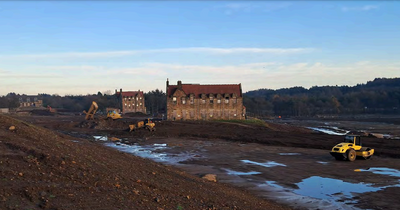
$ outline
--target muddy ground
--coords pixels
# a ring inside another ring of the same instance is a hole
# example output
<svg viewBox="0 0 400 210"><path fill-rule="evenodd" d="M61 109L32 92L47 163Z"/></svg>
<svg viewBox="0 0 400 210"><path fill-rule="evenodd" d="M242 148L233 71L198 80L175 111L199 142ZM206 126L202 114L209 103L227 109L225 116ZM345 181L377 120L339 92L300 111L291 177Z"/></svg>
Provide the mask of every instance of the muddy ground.
<svg viewBox="0 0 400 210"><path fill-rule="evenodd" d="M149 132L145 130L129 133L126 126L133 122L99 120L88 122L83 120L83 116L20 116L18 118L34 125L41 126L78 139L85 139L92 149L110 152L118 150L153 159L159 162L177 167L195 177L210 173L216 174L219 183L223 183L251 193L251 199L266 198L265 202L272 201L298 209L400 209L399 173L400 167L399 157L400 141L391 139L363 138L363 145L374 148L377 154L370 160L358 160L354 162L336 161L328 153L333 145L341 141L342 137L317 133L307 129L286 124L269 123L265 126L212 122L172 122L168 121L156 122L157 132ZM231 200L213 195L220 205L212 204L217 209L250 209L282 208L278 206L266 208L256 204L247 197L241 197L241 206ZM192 192L183 178L171 176L156 183L157 189L161 188L163 200L171 206L176 194L168 196L170 185L183 182L181 192ZM126 144L107 143L112 149L102 147L103 143L91 143L94 136L118 137ZM125 168L133 162L125 161L113 167L113 171L107 170L106 174L121 173L117 167ZM196 203L184 209L208 209ZM223 184L221 190L211 189L216 193L227 190ZM165 168L161 167L155 174L164 174ZM162 208L152 203L147 209ZM119 174L119 179L126 179L127 174ZM156 171L154 163L147 172ZM144 158L140 164L151 163ZM142 207L150 203L142 201ZM108 192L103 192L104 197L108 197ZM152 179L146 183L150 184L156 180ZM207 182L201 189L208 188ZM172 208L164 207L166 209L176 209L176 205ZM261 205L277 205L273 203ZM130 174L136 173L131 169ZM79 146L74 148L83 149Z"/></svg>

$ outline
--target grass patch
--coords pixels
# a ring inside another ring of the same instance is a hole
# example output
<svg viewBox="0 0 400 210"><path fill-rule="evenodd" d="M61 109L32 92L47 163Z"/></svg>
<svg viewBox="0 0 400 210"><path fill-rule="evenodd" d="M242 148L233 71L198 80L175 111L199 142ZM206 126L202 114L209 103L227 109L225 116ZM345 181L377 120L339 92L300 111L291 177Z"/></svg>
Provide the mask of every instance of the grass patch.
<svg viewBox="0 0 400 210"><path fill-rule="evenodd" d="M214 120L217 122L235 123L250 125L261 126L266 127L267 125L268 124L264 121L259 119L253 118L254 119L237 120Z"/></svg>

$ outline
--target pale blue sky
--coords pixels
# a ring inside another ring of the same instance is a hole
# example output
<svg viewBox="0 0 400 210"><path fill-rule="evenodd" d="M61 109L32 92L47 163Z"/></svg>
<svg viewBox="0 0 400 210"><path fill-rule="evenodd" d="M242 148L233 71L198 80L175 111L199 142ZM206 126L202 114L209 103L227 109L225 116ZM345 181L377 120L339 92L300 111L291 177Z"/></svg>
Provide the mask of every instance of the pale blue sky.
<svg viewBox="0 0 400 210"><path fill-rule="evenodd" d="M158 88L164 90L167 77L173 85L180 79L184 83L219 84L241 83L244 92L261 88L277 89L296 86L349 85L364 83L377 77L400 77L400 2L394 1L204 1L34 1L0 1L0 68L1 96L10 92L30 94L44 93L55 94L84 94L117 89L150 91Z"/></svg>

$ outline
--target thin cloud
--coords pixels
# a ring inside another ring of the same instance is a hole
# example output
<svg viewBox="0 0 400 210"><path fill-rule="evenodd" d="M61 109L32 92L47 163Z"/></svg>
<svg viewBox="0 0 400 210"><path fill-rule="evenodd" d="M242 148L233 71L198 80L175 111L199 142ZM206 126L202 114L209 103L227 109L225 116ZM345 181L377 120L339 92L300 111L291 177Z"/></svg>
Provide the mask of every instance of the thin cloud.
<svg viewBox="0 0 400 210"><path fill-rule="evenodd" d="M364 5L366 6L356 7L343 7L340 9L344 12L353 11L369 11L379 9L379 6L373 5Z"/></svg>
<svg viewBox="0 0 400 210"><path fill-rule="evenodd" d="M400 65L397 63L366 61L361 60L357 62L344 64L315 62L307 62L287 63L271 62L249 63L238 65L231 64L225 65L188 65L176 63L145 63L139 66L130 66L107 68L100 66L85 66L85 69L78 74L71 74L64 70L71 68L71 66L67 66L62 70L49 72L38 66L34 68L17 71L0 77L4 87L1 94L12 92L27 93L32 94L45 92L51 90L50 94L56 93L61 94L77 94L96 93L101 90L124 88L148 91L158 88L164 90L166 77L173 81L180 80L186 83L217 84L234 84L241 83L244 92L262 88L268 88L275 89L287 87L302 86L308 88L312 86L333 85L354 85L365 82L378 77L397 77L400 70ZM353 77L343 77L349 74ZM97 69L94 74L93 69Z"/></svg>
<svg viewBox="0 0 400 210"><path fill-rule="evenodd" d="M191 48L176 48L156 49L142 50L120 51L94 52L76 52L64 53L42 54L33 54L11 55L0 55L0 59L11 59L15 58L22 59L36 59L59 58L102 58L119 57L130 56L140 54L167 53L198 53L223 55L230 54L251 53L278 54L276 55L299 53L308 53L313 51L313 48L218 48L196 47Z"/></svg>
<svg viewBox="0 0 400 210"><path fill-rule="evenodd" d="M250 3L231 3L220 6L217 6L216 9L221 10L223 10L225 14L229 15L240 12L252 12L256 11L265 12L269 12L286 8L292 6L292 3L287 2L277 3L273 2L272 4L271 2L267 3L252 2Z"/></svg>

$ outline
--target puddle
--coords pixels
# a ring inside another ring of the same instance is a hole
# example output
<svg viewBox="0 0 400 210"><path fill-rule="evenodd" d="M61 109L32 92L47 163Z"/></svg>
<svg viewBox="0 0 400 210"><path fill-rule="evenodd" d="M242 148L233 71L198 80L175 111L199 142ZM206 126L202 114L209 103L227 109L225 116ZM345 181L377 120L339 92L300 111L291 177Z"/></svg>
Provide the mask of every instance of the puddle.
<svg viewBox="0 0 400 210"><path fill-rule="evenodd" d="M116 149L120 151L135 155L136 156L153 160L157 162L162 162L170 164L179 164L179 162L185 161L190 159L194 159L200 157L198 154L192 153L186 153L170 154L164 153L161 151L170 149L171 148L166 145L168 144L157 144L142 146L136 144L132 145L122 144L117 144L110 142L106 143L105 144L105 145Z"/></svg>
<svg viewBox="0 0 400 210"><path fill-rule="evenodd" d="M400 171L395 169L379 167L370 167L372 168L364 169L357 169L354 171L367 172L371 172L375 174L387 175L396 177L400 177Z"/></svg>
<svg viewBox="0 0 400 210"><path fill-rule="evenodd" d="M282 156L286 155L290 156L291 155L302 155L299 153L277 153L280 155L284 155Z"/></svg>
<svg viewBox="0 0 400 210"><path fill-rule="evenodd" d="M284 187L278 184L274 181L266 181L262 184L258 185L258 189L274 193L268 195L267 197L274 199L278 199L287 204L296 207L296 205L300 205L309 209L359 209L353 206L359 201L353 198L353 193L357 193L376 192L384 189L388 187L400 187L400 184L377 187L369 183L355 183L345 182L341 180L316 176L307 178L296 184L298 189ZM399 171L396 170L395 176L400 176ZM390 175L394 174L387 174L385 170L385 174Z"/></svg>
<svg viewBox="0 0 400 210"><path fill-rule="evenodd" d="M269 161L264 163L254 162L256 161L244 160L240 160L245 163L257 165L265 167L269 167L282 166L286 166L286 165L278 163L273 161Z"/></svg>
<svg viewBox="0 0 400 210"><path fill-rule="evenodd" d="M315 127L306 127L306 128L316 131L332 135L345 135L350 132L342 129L340 129L336 127L323 127L325 128L317 127L319 128Z"/></svg>
<svg viewBox="0 0 400 210"><path fill-rule="evenodd" d="M302 182L295 184L300 188L293 191L296 194L315 198L322 199L335 199L335 197L344 198L342 197L351 198L353 193L357 193L374 192L381 190L381 187L373 187L372 184L359 183L355 183L345 182L341 180L321 177L317 176L313 176L306 179L302 180Z"/></svg>
<svg viewBox="0 0 400 210"><path fill-rule="evenodd" d="M324 165L327 165L329 163L327 162L322 161L318 161L316 162Z"/></svg>
<svg viewBox="0 0 400 210"><path fill-rule="evenodd" d="M108 137L106 136L93 136L95 140L104 141L108 141Z"/></svg>
<svg viewBox="0 0 400 210"><path fill-rule="evenodd" d="M248 175L254 175L261 174L261 172L252 171L248 172L241 172L235 171L228 169L222 169L228 172L226 173L229 175L245 176Z"/></svg>

